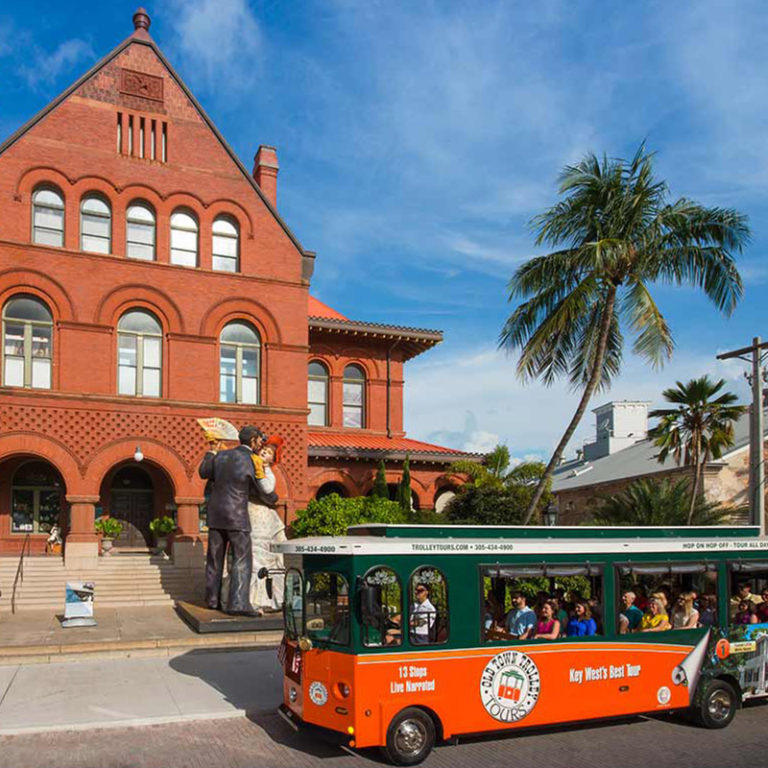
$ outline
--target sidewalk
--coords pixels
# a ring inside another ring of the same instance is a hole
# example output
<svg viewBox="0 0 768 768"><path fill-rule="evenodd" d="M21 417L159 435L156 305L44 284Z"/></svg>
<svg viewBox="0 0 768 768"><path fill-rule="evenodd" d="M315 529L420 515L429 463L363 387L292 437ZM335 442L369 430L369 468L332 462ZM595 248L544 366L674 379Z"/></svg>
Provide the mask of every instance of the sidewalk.
<svg viewBox="0 0 768 768"><path fill-rule="evenodd" d="M156 607L98 608L95 615L98 627L86 627L62 628L58 615L50 610L23 611L13 614L6 612L0 613L0 673L5 673L5 667L21 664L44 664L56 662L150 656L173 656L185 653L194 648L244 648L277 647L282 636L282 620L279 614L264 618L264 630L199 636L183 621L172 607Z"/></svg>
<svg viewBox="0 0 768 768"><path fill-rule="evenodd" d="M282 676L274 648L248 651L226 651L192 650L173 658L137 658L103 659L67 663L55 662L44 665L21 665L0 667L0 735L137 726L197 720L241 717L246 714L274 710L282 700Z"/></svg>

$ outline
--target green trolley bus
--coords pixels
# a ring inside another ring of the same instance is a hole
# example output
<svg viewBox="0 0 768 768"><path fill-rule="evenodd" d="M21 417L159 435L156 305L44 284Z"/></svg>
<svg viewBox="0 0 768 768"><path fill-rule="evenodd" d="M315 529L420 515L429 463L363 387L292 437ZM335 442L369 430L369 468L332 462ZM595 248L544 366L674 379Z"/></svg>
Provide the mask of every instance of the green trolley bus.
<svg viewBox="0 0 768 768"><path fill-rule="evenodd" d="M408 765L422 761L436 742L464 735L672 710L687 710L706 728L726 727L744 698L766 695L768 668L768 550L756 527L626 528L389 526L371 525L350 528L346 537L291 540L274 547L285 555L285 632L280 651L284 674L284 701L280 712L293 726L315 729L349 747L380 746L393 763Z"/></svg>

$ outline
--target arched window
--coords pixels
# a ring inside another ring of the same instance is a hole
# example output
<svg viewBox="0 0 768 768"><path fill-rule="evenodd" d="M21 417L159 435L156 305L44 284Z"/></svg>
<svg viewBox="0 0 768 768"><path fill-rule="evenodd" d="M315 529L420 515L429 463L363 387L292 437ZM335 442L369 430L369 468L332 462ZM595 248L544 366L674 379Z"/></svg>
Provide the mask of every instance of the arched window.
<svg viewBox="0 0 768 768"><path fill-rule="evenodd" d="M243 321L236 321L225 325L220 336L220 402L256 404L260 402L260 350L261 344L258 332L249 324Z"/></svg>
<svg viewBox="0 0 768 768"><path fill-rule="evenodd" d="M448 604L446 579L440 570L431 566L422 566L414 571L409 582L409 639L412 645L442 644L448 641Z"/></svg>
<svg viewBox="0 0 768 768"><path fill-rule="evenodd" d="M118 393L124 395L151 397L161 397L162 348L162 327L157 318L151 313L142 309L127 311L121 318L118 324Z"/></svg>
<svg viewBox="0 0 768 768"><path fill-rule="evenodd" d="M402 591L400 579L390 567L378 566L368 571L364 578L364 590L361 596L362 637L364 646L399 646L402 642Z"/></svg>
<svg viewBox="0 0 768 768"><path fill-rule="evenodd" d="M156 222L154 212L150 206L143 202L134 202L128 207L126 217L126 256L132 258L151 261L156 259Z"/></svg>
<svg viewBox="0 0 768 768"><path fill-rule="evenodd" d="M101 196L91 195L84 198L81 203L80 231L81 235L81 250L91 252L109 254L111 250L111 208Z"/></svg>
<svg viewBox="0 0 768 768"><path fill-rule="evenodd" d="M21 465L14 475L12 483L11 506L11 533L49 533L53 525L60 526L60 521L63 497L65 490L63 481L54 467L43 461L31 461Z"/></svg>
<svg viewBox="0 0 768 768"><path fill-rule="evenodd" d="M309 362L308 375L308 404L310 411L308 418L308 424L314 426L326 426L328 422L328 385L329 377L327 367L318 361Z"/></svg>
<svg viewBox="0 0 768 768"><path fill-rule="evenodd" d="M239 229L234 221L228 217L220 216L214 220L212 230L212 251L213 255L212 268L217 271L239 272Z"/></svg>
<svg viewBox="0 0 768 768"><path fill-rule="evenodd" d="M362 369L356 365L349 365L344 368L343 381L343 426L351 428L363 428L365 423L365 375Z"/></svg>
<svg viewBox="0 0 768 768"><path fill-rule="evenodd" d="M33 243L60 247L64 246L64 202L63 197L59 191L50 187L41 187L34 191L32 198L33 204Z"/></svg>
<svg viewBox="0 0 768 768"><path fill-rule="evenodd" d="M188 267L198 267L198 224L196 219L190 212L178 210L171 215L171 263Z"/></svg>
<svg viewBox="0 0 768 768"><path fill-rule="evenodd" d="M45 304L34 296L22 294L16 296L8 301L3 309L3 383L7 386L29 387L50 390L52 377L52 337L53 325L51 313Z"/></svg>

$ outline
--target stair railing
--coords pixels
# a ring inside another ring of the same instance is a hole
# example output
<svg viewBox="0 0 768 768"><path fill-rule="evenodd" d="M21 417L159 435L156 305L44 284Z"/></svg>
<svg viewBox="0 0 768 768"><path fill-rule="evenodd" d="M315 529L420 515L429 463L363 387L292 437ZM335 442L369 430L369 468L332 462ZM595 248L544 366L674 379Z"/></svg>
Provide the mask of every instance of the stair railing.
<svg viewBox="0 0 768 768"><path fill-rule="evenodd" d="M24 557L29 554L30 545L31 543L30 534L27 534L24 540L17 570L13 585L11 600L11 610L15 615L16 609L16 595L18 584L23 583L24 569Z"/></svg>

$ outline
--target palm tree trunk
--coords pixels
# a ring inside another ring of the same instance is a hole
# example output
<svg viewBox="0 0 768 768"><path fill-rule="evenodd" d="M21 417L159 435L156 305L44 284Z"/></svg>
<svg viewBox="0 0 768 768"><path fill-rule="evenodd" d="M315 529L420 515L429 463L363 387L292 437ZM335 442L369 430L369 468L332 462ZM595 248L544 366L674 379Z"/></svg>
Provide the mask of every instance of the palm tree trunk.
<svg viewBox="0 0 768 768"><path fill-rule="evenodd" d="M694 478L687 524L691 526L698 496L703 468L700 455L700 439L697 434L693 441L694 461Z"/></svg>
<svg viewBox="0 0 768 768"><path fill-rule="evenodd" d="M603 362L614 311L617 287L612 285L606 297L606 302L601 322L598 344L592 371L576 411L544 471L525 514L523 525L528 525L543 495L549 480L560 461L567 445L572 437L586 410L588 404L601 377Z"/></svg>

